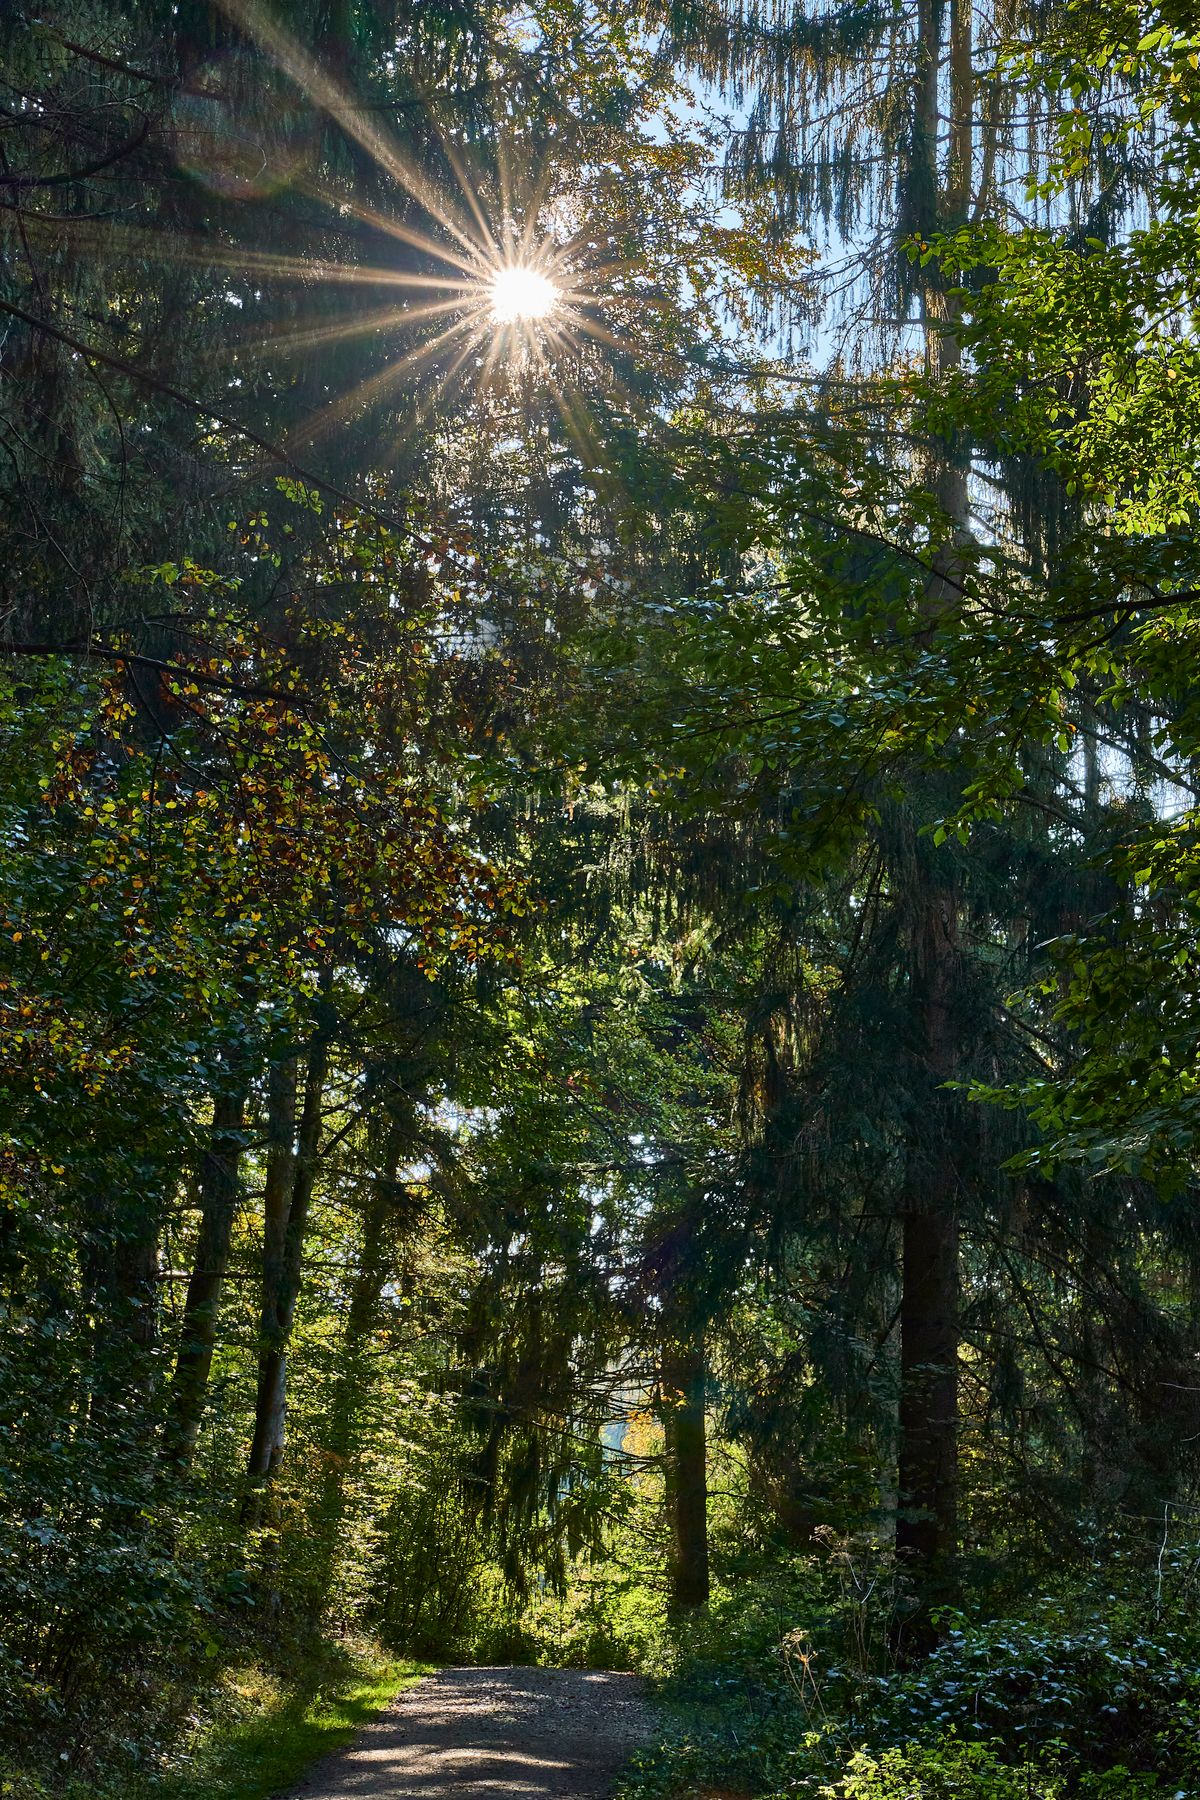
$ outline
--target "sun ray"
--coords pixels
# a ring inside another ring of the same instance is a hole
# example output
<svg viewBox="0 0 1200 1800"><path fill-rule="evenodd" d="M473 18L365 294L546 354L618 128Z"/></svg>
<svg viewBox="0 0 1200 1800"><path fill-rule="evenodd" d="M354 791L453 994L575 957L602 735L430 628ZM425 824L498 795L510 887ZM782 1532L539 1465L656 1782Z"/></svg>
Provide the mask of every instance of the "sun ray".
<svg viewBox="0 0 1200 1800"><path fill-rule="evenodd" d="M289 447L309 444L326 435L353 412L376 403L408 373L413 372L463 332L478 328L478 320L472 315L462 317L405 356L389 364L322 409L296 431L289 440Z"/></svg>
<svg viewBox="0 0 1200 1800"><path fill-rule="evenodd" d="M410 408L402 424L392 435L389 446L392 462L396 461L401 447L412 439L419 427L424 423L433 407L436 396L431 393L424 401ZM471 321L464 346L443 376L439 391L443 393L447 381L487 339L489 334L486 324Z"/></svg>
<svg viewBox="0 0 1200 1800"><path fill-rule="evenodd" d="M564 308L563 313L564 321L598 342L623 354L633 354L633 345L626 339L621 338L598 321L587 314L577 311L573 308Z"/></svg>
<svg viewBox="0 0 1200 1800"><path fill-rule="evenodd" d="M366 151L384 172L419 203L438 223L469 251L477 252L479 247L455 219L432 182L405 159L394 144L343 89L256 0L217 0L217 4L236 25L271 55L278 65L300 89Z"/></svg>
<svg viewBox="0 0 1200 1800"><path fill-rule="evenodd" d="M466 276L477 279L486 265L486 258L480 246L474 246L468 255L408 224L380 211L353 197L333 192L320 183L307 179L296 185L304 192L336 211L346 211L363 223L433 258L457 268Z"/></svg>
<svg viewBox="0 0 1200 1800"><path fill-rule="evenodd" d="M596 338L601 333L601 339L623 354L634 356L635 348L632 343L598 326L597 322L566 307L561 307L542 327L542 336L548 338L556 354L559 368L567 352L578 357L583 353L584 345L579 336ZM634 397L628 385L610 362L607 366L607 378L616 393L632 404Z"/></svg>
<svg viewBox="0 0 1200 1800"><path fill-rule="evenodd" d="M500 194L500 213L499 222L503 248L503 259L510 262L516 260L518 247L513 228L514 213L513 190L507 143L502 135L498 139L496 149L496 165Z"/></svg>
<svg viewBox="0 0 1200 1800"><path fill-rule="evenodd" d="M460 302L454 300L434 303L421 307L395 307L360 315L352 319L311 325L285 325L270 333L250 334L229 341L229 348L241 354L274 353L283 356L293 356L317 348L385 331L399 331L409 326L461 310ZM211 353L206 360L211 363L227 358L227 351Z"/></svg>
<svg viewBox="0 0 1200 1800"><path fill-rule="evenodd" d="M48 235L79 248L99 247L106 262L125 258L233 270L239 273L314 284L410 288L424 287L467 294L478 290L480 275L478 266L458 276L427 275L375 265L344 264L329 259L289 256L282 253L249 250L242 246L216 244L207 239L155 232L146 228L119 225L62 227L56 221ZM31 237L44 235L34 213L26 212L22 219Z"/></svg>
<svg viewBox="0 0 1200 1800"><path fill-rule="evenodd" d="M480 324L468 337L459 353L443 373L441 387L441 392L449 392L454 379L471 356L489 336L486 326ZM429 405L433 405L431 395Z"/></svg>
<svg viewBox="0 0 1200 1800"><path fill-rule="evenodd" d="M404 308L392 307L361 314L349 320L307 325L297 322L281 325L270 331L245 334L228 340L226 345L212 351L200 361L212 365L232 351L236 355L274 354L292 356L317 348L401 327L408 315Z"/></svg>
<svg viewBox="0 0 1200 1800"><path fill-rule="evenodd" d="M474 185L464 162L446 134L438 127L439 140L462 193L479 229L482 241L492 258L499 257L499 247L481 205Z"/></svg>
<svg viewBox="0 0 1200 1800"><path fill-rule="evenodd" d="M603 462L602 452L595 434L583 408L571 401L540 346L534 346L534 354L548 390L555 401L568 433L587 467L593 470Z"/></svg>
<svg viewBox="0 0 1200 1800"><path fill-rule="evenodd" d="M490 384L492 373L499 363L502 355L502 334L494 330L485 334L486 349L479 377L479 386L481 391L486 391Z"/></svg>
<svg viewBox="0 0 1200 1800"><path fill-rule="evenodd" d="M479 327L468 339L462 350L446 370L444 379L448 384L486 335L483 327Z"/></svg>
<svg viewBox="0 0 1200 1800"><path fill-rule="evenodd" d="M543 167L523 208L525 220L519 243L519 260L528 261L532 259L539 228L539 222L553 179L552 170L548 164Z"/></svg>

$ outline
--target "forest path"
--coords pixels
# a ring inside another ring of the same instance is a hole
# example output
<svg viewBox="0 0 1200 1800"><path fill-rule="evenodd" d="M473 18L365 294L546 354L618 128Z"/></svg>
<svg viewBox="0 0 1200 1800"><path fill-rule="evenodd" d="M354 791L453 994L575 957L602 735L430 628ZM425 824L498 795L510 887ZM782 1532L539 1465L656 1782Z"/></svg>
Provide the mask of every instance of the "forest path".
<svg viewBox="0 0 1200 1800"><path fill-rule="evenodd" d="M588 1670L494 1667L445 1669L419 1682L369 1725L349 1748L319 1762L294 1792L295 1800L604 1800L628 1756L649 1736L650 1723L637 1676Z"/></svg>

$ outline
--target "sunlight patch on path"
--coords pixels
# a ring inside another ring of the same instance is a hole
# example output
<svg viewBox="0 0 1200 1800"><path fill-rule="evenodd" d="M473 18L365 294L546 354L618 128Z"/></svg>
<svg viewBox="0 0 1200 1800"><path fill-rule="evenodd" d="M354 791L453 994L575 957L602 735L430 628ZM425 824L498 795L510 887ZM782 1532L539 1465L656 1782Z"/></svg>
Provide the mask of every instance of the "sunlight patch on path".
<svg viewBox="0 0 1200 1800"><path fill-rule="evenodd" d="M295 1800L604 1800L626 1760L649 1737L650 1725L638 1677L605 1671L506 1668L448 1668L418 1683L366 1729L349 1749L318 1764L295 1792Z"/></svg>

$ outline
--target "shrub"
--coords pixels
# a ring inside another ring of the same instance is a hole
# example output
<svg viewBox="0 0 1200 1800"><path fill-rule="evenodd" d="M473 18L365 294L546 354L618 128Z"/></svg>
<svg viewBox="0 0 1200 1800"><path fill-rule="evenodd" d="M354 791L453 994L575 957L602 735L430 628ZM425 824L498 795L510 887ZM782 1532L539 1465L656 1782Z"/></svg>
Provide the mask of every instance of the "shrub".
<svg viewBox="0 0 1200 1800"><path fill-rule="evenodd" d="M964 1741L952 1732L931 1743L915 1743L885 1750L877 1757L860 1750L852 1756L843 1775L836 1782L823 1786L819 1792L830 1800L1057 1800L1064 1788L1060 1776L1052 1770L1026 1761L1016 1765L1004 1761L996 1745Z"/></svg>
<svg viewBox="0 0 1200 1800"><path fill-rule="evenodd" d="M957 1623L943 1644L916 1669L879 1682L864 1715L876 1724L871 1737L902 1735L906 1739L954 1731L964 1740L1003 1744L1014 1759L1056 1752L1085 1769L1101 1771L1120 1765L1135 1772L1183 1774L1193 1766L1200 1727L1200 1681L1193 1634L1168 1624L1147 1629L1123 1606L1083 1608L1047 1597L1030 1617L979 1624Z"/></svg>

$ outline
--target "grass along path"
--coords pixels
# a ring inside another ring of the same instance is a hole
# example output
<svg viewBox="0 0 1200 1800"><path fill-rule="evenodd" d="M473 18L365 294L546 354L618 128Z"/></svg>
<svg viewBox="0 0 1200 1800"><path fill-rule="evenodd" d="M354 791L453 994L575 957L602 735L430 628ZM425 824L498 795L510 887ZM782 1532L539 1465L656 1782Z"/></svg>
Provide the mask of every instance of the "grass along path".
<svg viewBox="0 0 1200 1800"><path fill-rule="evenodd" d="M177 1759L155 1774L99 1773L90 1777L60 1769L36 1771L11 1765L0 1750L0 1800L269 1800L299 1783L314 1763L345 1746L400 1695L435 1667L387 1656L367 1643L350 1648L327 1645L297 1651L294 1666L283 1674L254 1663L228 1669L211 1694L212 1716Z"/></svg>
<svg viewBox="0 0 1200 1800"><path fill-rule="evenodd" d="M272 1695L268 1689L249 1715L233 1725L216 1728L198 1747L189 1765L161 1778L146 1788L145 1800L266 1800L298 1782L314 1762L351 1742L364 1725L431 1670L431 1665L389 1659L351 1662L331 1677L327 1665L293 1690ZM244 1679L252 1688L264 1680L259 1671L249 1671Z"/></svg>

